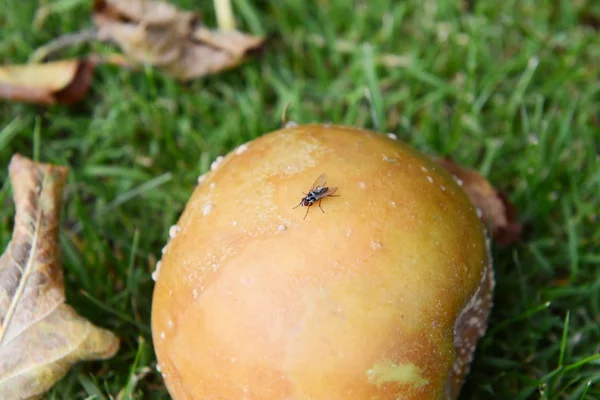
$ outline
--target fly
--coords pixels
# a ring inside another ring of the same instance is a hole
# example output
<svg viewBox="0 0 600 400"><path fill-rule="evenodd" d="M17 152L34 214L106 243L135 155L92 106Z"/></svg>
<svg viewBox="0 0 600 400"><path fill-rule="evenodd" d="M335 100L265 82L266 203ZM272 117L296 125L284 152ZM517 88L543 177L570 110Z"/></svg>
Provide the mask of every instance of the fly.
<svg viewBox="0 0 600 400"><path fill-rule="evenodd" d="M338 187L329 187L325 186L327 177L325 173L317 178L311 187L308 193L302 192L306 195L297 206L292 209L294 209L302 205L308 207L305 215L303 219L305 219L311 206L318 201L319 207L324 214L324 212L321 206L321 202L323 198L331 196L332 197L336 197L340 195L333 195L338 189Z"/></svg>

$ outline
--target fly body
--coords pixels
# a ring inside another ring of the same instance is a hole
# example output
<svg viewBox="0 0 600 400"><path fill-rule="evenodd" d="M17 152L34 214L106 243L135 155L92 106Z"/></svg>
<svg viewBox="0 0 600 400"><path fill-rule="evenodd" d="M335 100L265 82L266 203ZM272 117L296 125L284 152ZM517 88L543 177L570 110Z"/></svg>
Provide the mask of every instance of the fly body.
<svg viewBox="0 0 600 400"><path fill-rule="evenodd" d="M300 203L294 208L294 209L302 205L308 208L303 219L305 219L311 206L318 201L320 210L324 213L324 211L321 206L321 200L326 197L336 197L338 196L333 194L338 190L338 187L326 187L326 174L323 174L317 178L311 187L308 193L304 193L305 197L301 199Z"/></svg>

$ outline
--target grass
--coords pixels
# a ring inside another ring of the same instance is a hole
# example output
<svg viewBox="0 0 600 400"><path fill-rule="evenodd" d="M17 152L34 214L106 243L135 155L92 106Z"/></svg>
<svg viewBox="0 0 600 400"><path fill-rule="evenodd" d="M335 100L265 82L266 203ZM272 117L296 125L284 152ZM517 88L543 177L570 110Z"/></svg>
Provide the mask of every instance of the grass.
<svg viewBox="0 0 600 400"><path fill-rule="evenodd" d="M600 8L594 0L485 1L425 0L350 2L339 0L268 2L234 1L234 10L242 30L273 35L268 52L235 70L182 85L149 68L139 73L108 66L97 69L93 88L82 105L45 107L0 103L0 166L5 166L14 152L72 168L66 190L61 238L68 301L93 322L117 332L123 343L120 352L112 360L79 364L50 392L49 399L120 398L165 399L169 397L156 370L149 325L153 283L150 276L168 232L194 188L197 178L217 156L278 126L284 106L291 101L288 117L299 122L331 121L396 133L403 140L428 153L449 156L482 172L516 204L526 231L520 245L493 249L498 284L490 329L479 347L461 399L600 399L600 155ZM11 2L0 11L0 61L24 63L35 48L54 37L90 27L88 1L55 0L42 27L33 25L37 2ZM14 211L5 167L0 168L0 243L3 247L10 238ZM209 24L215 23L211 3L180 0L175 4L190 9L200 6ZM82 54L107 47L96 45L71 49L66 55Z"/></svg>

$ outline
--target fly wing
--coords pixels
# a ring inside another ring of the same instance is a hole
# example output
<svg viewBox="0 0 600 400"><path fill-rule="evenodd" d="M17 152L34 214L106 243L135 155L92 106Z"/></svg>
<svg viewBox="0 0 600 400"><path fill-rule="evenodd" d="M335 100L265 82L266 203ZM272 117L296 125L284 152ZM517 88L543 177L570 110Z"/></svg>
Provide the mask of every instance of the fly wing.
<svg viewBox="0 0 600 400"><path fill-rule="evenodd" d="M335 193L338 189L338 187L330 187L326 192L322 194L322 197L326 197L331 195Z"/></svg>
<svg viewBox="0 0 600 400"><path fill-rule="evenodd" d="M326 180L327 177L325 173L324 173L318 177L315 181L311 187L309 191L310 192L314 190L319 187L324 187Z"/></svg>

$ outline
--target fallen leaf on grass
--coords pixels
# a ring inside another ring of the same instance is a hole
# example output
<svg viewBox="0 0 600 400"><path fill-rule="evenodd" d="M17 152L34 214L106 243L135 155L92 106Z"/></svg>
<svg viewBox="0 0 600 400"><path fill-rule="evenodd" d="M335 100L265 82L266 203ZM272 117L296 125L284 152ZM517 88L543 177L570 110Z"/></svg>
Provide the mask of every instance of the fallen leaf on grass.
<svg viewBox="0 0 600 400"><path fill-rule="evenodd" d="M265 38L247 35L235 30L221 31L208 29L200 23L202 17L196 13L179 10L171 5L159 1L139 0L94 0L94 21L98 29L98 38L102 40L113 41L134 61L141 64L149 64L160 68L169 75L183 81L223 71L236 66L243 62L249 53L262 47Z"/></svg>
<svg viewBox="0 0 600 400"><path fill-rule="evenodd" d="M0 98L15 101L43 104L53 104L57 103L70 104L80 101L86 94L91 83L94 68L94 64L85 60L72 59L61 61L35 64L13 65L0 67Z"/></svg>
<svg viewBox="0 0 600 400"><path fill-rule="evenodd" d="M462 188L470 199L474 206L481 210L481 218L487 226L491 229L494 241L500 245L507 245L515 242L519 240L521 232L521 227L517 220L516 210L505 194L497 190L484 178L474 170L459 165L448 158L443 159L437 158L434 160L462 182Z"/></svg>
<svg viewBox="0 0 600 400"><path fill-rule="evenodd" d="M73 308L65 304L64 282L60 264L59 217L62 200L62 190L66 179L67 169L55 165L36 163L18 154L13 156L9 166L9 171L16 207L16 215L12 239L0 259L0 398L4 400L39 398L67 373L74 363L84 360L104 359L112 357L119 348L119 340L110 331L99 328L77 314Z"/></svg>

